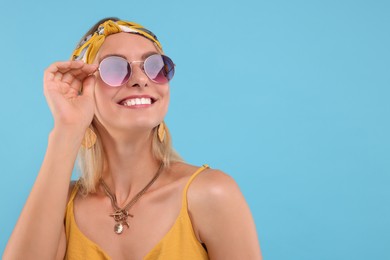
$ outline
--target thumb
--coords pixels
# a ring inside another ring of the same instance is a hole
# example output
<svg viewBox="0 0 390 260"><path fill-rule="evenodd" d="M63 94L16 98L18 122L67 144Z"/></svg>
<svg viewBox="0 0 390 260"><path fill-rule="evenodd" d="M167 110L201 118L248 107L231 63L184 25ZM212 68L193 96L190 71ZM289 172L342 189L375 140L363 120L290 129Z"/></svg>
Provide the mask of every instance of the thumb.
<svg viewBox="0 0 390 260"><path fill-rule="evenodd" d="M95 81L95 76L93 75L91 75L84 79L83 84L82 96L90 97L92 98L94 97Z"/></svg>

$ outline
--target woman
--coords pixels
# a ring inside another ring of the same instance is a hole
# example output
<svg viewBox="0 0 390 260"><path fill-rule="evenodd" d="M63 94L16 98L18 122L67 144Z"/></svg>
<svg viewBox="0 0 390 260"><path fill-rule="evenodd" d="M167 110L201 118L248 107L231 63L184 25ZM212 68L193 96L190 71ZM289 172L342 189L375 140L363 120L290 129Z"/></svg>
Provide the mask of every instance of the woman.
<svg viewBox="0 0 390 260"><path fill-rule="evenodd" d="M111 18L100 21L89 31L76 48L70 61L53 63L44 73L44 92L55 121L54 127L49 136L47 151L35 184L6 247L3 259L218 259L261 259L255 226L249 209L235 182L223 172L211 169L207 166L197 167L185 163L172 149L170 136L164 121L169 102L169 81L174 75L174 64L163 52L160 43L155 35L138 24ZM73 167L78 153L82 174L77 184L70 181Z"/></svg>

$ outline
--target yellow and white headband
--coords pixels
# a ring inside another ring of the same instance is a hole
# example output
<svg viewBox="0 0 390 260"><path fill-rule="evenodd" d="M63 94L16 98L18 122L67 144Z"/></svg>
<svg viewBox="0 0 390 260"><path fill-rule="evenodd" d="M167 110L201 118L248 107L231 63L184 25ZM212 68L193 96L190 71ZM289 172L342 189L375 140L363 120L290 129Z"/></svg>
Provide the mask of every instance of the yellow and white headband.
<svg viewBox="0 0 390 260"><path fill-rule="evenodd" d="M123 21L121 20L117 21L107 20L99 26L97 30L91 34L87 36L81 41L73 52L71 59L74 60L83 60L86 64L91 64L95 58L97 53L104 41L107 36L117 33L121 32L132 33L140 35L150 40L155 44L158 49L162 50L162 47L156 36L150 31L145 28L139 24L133 22Z"/></svg>

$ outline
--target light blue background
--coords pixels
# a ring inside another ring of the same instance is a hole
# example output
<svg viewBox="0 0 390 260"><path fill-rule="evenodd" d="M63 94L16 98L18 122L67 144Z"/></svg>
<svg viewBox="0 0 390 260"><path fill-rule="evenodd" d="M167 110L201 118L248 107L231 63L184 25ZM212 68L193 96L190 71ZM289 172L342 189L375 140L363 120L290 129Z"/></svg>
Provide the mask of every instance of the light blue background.
<svg viewBox="0 0 390 260"><path fill-rule="evenodd" d="M52 120L41 89L43 70L54 61L68 59L73 48L85 31L100 18L114 16L139 22L157 34L167 54L172 57L177 65L176 75L171 84L172 99L167 121L173 135L175 147L187 161L193 164L207 163L232 175L239 184L251 208L256 223L264 258L269 259L390 259L390 100L390 1L329 0L297 1L280 0L268 1L243 0L237 1L218 0L176 1L90 1L9 1L1 0L0 15L2 21L0 46L1 56L0 68L1 100L0 156L2 165L0 235L1 254L32 186L44 155Z"/></svg>

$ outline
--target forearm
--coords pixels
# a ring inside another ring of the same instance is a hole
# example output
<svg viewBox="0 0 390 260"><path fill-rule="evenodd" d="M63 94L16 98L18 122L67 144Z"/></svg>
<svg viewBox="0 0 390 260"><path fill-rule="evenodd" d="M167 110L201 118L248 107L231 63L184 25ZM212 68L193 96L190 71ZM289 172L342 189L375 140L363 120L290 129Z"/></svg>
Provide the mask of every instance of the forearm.
<svg viewBox="0 0 390 260"><path fill-rule="evenodd" d="M56 254L63 225L64 216L71 175L74 164L81 141L82 136L70 134L65 131L61 132L53 130L50 135L46 154L39 173L29 196L7 245L3 257L6 259L53 259Z"/></svg>

